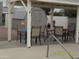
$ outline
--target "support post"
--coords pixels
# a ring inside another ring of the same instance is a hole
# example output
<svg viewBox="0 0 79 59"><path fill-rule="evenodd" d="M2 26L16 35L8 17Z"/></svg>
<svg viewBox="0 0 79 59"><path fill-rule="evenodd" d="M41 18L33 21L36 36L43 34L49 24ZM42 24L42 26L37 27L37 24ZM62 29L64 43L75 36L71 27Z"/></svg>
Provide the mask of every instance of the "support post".
<svg viewBox="0 0 79 59"><path fill-rule="evenodd" d="M10 0L8 0L8 41L11 41L11 26L12 24L11 25L12 18L11 9L11 5Z"/></svg>
<svg viewBox="0 0 79 59"><path fill-rule="evenodd" d="M11 34L12 30L11 32L12 28L12 12L14 4L15 3L10 1L12 0L8 0L8 21L7 19L8 23L8 41L11 41Z"/></svg>
<svg viewBox="0 0 79 59"><path fill-rule="evenodd" d="M51 29L53 29L53 9L51 7L50 11L51 9Z"/></svg>
<svg viewBox="0 0 79 59"><path fill-rule="evenodd" d="M75 38L76 36L75 42L78 43L79 41L79 5L77 8L77 19L76 24L77 22L76 27L76 35Z"/></svg>
<svg viewBox="0 0 79 59"><path fill-rule="evenodd" d="M23 5L24 6L27 13L27 20L26 18L27 26L27 47L31 47L31 1L29 0L27 0L27 8L24 2L22 1L24 0L20 0Z"/></svg>
<svg viewBox="0 0 79 59"><path fill-rule="evenodd" d="M31 47L31 0L27 0L27 47Z"/></svg>

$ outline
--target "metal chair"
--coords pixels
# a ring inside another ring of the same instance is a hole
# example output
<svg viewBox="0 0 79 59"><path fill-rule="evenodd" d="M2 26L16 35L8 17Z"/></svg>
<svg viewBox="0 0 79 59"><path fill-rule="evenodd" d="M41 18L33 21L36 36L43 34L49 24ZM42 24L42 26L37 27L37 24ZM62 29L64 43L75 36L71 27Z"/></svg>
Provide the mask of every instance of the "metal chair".
<svg viewBox="0 0 79 59"><path fill-rule="evenodd" d="M75 30L76 25L75 27L76 24L72 23L70 23L68 27L68 38L70 39L71 37L72 40L75 39L75 34L76 28Z"/></svg>
<svg viewBox="0 0 79 59"><path fill-rule="evenodd" d="M54 35L59 38L61 37L63 43L63 26L55 26L55 30Z"/></svg>
<svg viewBox="0 0 79 59"><path fill-rule="evenodd" d="M31 34L31 38L33 38L35 38L35 42L37 45L37 42L38 38L41 46L41 26L32 26ZM31 41L31 45L32 43L32 41L33 39Z"/></svg>

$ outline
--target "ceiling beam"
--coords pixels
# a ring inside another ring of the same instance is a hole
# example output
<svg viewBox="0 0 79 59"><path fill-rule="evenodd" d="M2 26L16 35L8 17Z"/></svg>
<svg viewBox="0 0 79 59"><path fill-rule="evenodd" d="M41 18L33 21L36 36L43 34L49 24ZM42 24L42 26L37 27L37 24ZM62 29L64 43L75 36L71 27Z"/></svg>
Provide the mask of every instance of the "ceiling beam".
<svg viewBox="0 0 79 59"><path fill-rule="evenodd" d="M32 0L32 6L45 8L61 8L68 9L73 10L71 9L76 10L77 8L77 6L75 5L63 4L58 3L54 3L42 2L36 2L36 0ZM18 1L17 0L16 5L23 5ZM27 6L27 0L24 0L24 1Z"/></svg>
<svg viewBox="0 0 79 59"><path fill-rule="evenodd" d="M72 9L75 10L78 8L76 7L67 6L59 5L60 6L52 5L46 5L36 4L31 5L35 7L47 8L60 8L72 10Z"/></svg>

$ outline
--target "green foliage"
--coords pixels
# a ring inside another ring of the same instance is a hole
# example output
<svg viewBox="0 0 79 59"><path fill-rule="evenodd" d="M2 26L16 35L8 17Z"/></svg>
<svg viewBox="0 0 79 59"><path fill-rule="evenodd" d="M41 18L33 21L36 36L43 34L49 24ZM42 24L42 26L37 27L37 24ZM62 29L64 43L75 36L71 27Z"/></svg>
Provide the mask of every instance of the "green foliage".
<svg viewBox="0 0 79 59"><path fill-rule="evenodd" d="M65 14L62 12L54 12L54 16L63 16Z"/></svg>
<svg viewBox="0 0 79 59"><path fill-rule="evenodd" d="M76 17L77 15L77 10L65 10L65 15L69 17Z"/></svg>

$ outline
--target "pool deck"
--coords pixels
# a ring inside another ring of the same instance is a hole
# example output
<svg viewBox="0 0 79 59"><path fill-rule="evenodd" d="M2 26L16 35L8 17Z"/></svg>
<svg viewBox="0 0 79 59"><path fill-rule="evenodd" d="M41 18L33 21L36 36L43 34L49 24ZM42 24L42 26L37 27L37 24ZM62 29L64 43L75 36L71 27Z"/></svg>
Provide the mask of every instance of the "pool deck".
<svg viewBox="0 0 79 59"><path fill-rule="evenodd" d="M0 59L71 59L64 51L59 45L60 44L54 44L50 45L49 58L46 57L46 52L47 48L46 50L47 46L45 45L39 45L33 46L30 48L26 48L28 47L24 44L23 43L21 44L18 42L14 41L10 42L4 41L0 41ZM79 44L71 43L65 43L64 45L68 50L74 58L78 58L79 56Z"/></svg>

